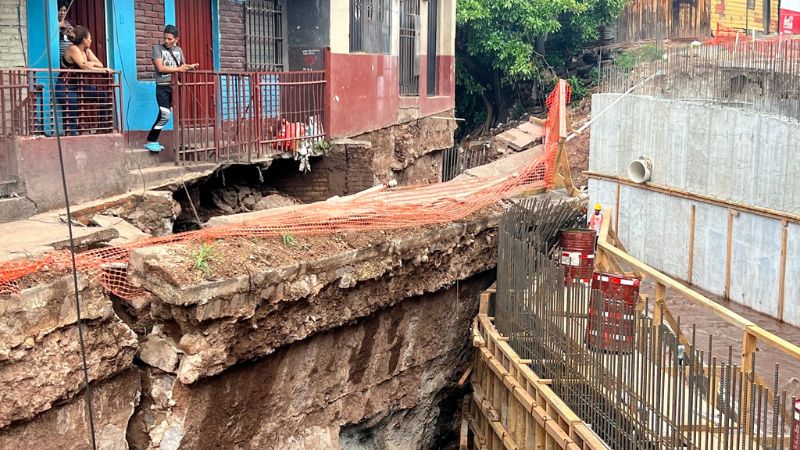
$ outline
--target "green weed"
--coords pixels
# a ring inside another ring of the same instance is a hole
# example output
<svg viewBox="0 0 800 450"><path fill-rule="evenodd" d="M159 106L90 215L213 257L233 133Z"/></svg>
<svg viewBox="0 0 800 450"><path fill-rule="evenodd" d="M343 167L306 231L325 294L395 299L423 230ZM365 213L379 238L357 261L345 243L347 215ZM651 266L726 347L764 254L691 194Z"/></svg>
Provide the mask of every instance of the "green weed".
<svg viewBox="0 0 800 450"><path fill-rule="evenodd" d="M285 246L295 246L297 245L297 241L291 234L285 233L281 235L281 237L282 241Z"/></svg>
<svg viewBox="0 0 800 450"><path fill-rule="evenodd" d="M214 255L214 244L203 243L198 251L195 255L194 260L194 268L201 271L207 275L210 273L210 269L209 262L214 260Z"/></svg>

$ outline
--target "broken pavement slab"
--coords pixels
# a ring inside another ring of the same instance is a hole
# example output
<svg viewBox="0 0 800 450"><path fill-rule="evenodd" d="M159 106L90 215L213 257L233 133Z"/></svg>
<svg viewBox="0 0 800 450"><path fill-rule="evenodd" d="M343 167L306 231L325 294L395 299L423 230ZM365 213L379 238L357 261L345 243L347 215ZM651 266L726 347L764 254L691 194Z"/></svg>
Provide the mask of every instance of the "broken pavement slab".
<svg viewBox="0 0 800 450"><path fill-rule="evenodd" d="M513 149L519 151L524 150L534 144L542 142L544 135L544 129L540 124L527 121L516 127L505 131L496 136L497 139L506 143Z"/></svg>
<svg viewBox="0 0 800 450"><path fill-rule="evenodd" d="M101 227L117 230L119 236L108 243L112 245L121 245L147 238L152 236L150 234L142 232L141 230L122 218L98 214L92 217L92 222Z"/></svg>
<svg viewBox="0 0 800 450"><path fill-rule="evenodd" d="M25 257L37 257L54 250L69 248L69 233L67 225L57 215L42 215L23 220L0 224L0 233L4 238L0 246L0 262L4 262ZM85 247L108 241L119 237L118 231L112 228L73 226L73 236L77 247Z"/></svg>

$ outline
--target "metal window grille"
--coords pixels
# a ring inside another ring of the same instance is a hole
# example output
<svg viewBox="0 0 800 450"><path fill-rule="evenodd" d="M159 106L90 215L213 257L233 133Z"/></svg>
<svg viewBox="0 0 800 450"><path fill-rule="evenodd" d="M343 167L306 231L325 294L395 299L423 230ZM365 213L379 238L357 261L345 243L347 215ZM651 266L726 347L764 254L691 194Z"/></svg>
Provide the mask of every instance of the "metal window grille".
<svg viewBox="0 0 800 450"><path fill-rule="evenodd" d="M356 52L377 53L386 54L390 53L391 21L391 0L350 0L350 52Z"/></svg>
<svg viewBox="0 0 800 450"><path fill-rule="evenodd" d="M400 59L399 63L400 75L400 94L410 96L419 95L419 41L420 19L420 0L400 0Z"/></svg>
<svg viewBox="0 0 800 450"><path fill-rule="evenodd" d="M247 70L256 71L285 71L286 50L285 43L286 39L284 5L284 0L245 0L245 35L246 57L245 66Z"/></svg>
<svg viewBox="0 0 800 450"><path fill-rule="evenodd" d="M428 0L428 9L427 62L427 95L432 96L437 95L437 57L438 35L439 9L439 0Z"/></svg>

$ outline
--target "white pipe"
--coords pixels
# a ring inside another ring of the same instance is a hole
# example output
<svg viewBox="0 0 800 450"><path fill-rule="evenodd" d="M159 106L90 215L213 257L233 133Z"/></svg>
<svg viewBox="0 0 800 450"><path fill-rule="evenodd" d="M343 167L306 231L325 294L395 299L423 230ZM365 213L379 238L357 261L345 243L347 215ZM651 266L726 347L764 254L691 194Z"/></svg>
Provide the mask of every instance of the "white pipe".
<svg viewBox="0 0 800 450"><path fill-rule="evenodd" d="M652 163L649 159L641 157L640 158L631 162L628 167L628 174L630 179L634 182L640 184L648 182L651 178Z"/></svg>

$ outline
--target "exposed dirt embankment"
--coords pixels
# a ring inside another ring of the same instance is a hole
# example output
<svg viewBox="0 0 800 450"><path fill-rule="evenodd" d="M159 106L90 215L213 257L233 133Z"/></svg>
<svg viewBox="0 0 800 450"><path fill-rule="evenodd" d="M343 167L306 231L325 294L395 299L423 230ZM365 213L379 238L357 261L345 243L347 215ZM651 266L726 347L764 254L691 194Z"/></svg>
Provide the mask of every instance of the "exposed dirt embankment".
<svg viewBox="0 0 800 450"><path fill-rule="evenodd" d="M236 239L215 242L206 258L198 258L200 243L136 249L128 265L131 280L149 292L147 299L131 302L113 301L92 282L81 280L83 308L98 441L101 448L173 449L218 448L359 448L365 439L383 448L426 448L448 425L453 412L439 413L465 366L469 343L466 333L476 305L476 294L488 285L496 259L496 228L500 210L485 210L458 223L396 231L378 231L317 237L287 235L268 239ZM71 285L66 278L0 300L0 448L84 448L88 442L85 404L80 392L82 376ZM51 439L42 439L47 430L57 430Z"/></svg>

